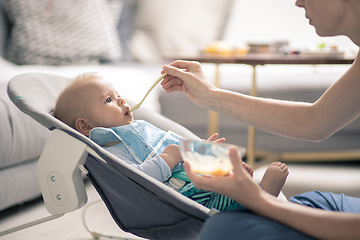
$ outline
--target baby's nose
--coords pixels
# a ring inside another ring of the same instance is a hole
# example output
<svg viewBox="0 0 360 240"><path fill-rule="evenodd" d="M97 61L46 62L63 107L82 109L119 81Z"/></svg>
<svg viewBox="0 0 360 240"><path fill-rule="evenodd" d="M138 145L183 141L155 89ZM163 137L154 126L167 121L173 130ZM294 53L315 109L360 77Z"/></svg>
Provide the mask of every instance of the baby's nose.
<svg viewBox="0 0 360 240"><path fill-rule="evenodd" d="M119 104L121 105L126 104L126 103L125 99L124 99L120 97L118 101Z"/></svg>

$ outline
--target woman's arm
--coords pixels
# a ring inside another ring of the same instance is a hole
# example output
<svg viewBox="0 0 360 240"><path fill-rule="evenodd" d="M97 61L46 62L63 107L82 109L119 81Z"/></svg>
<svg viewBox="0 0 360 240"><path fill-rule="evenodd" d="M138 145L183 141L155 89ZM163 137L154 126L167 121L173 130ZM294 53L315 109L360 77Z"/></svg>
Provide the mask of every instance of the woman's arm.
<svg viewBox="0 0 360 240"><path fill-rule="evenodd" d="M285 202L275 199L271 196L264 196L264 203L262 207L258 209L254 209L257 214L275 220L318 239L358 239L360 235L360 214L330 211L322 210L300 205L290 202Z"/></svg>
<svg viewBox="0 0 360 240"><path fill-rule="evenodd" d="M210 178L198 176L191 171L190 165L184 164L187 175L197 188L213 191L227 196L237 201L246 207L259 215L275 220L307 234L320 239L357 239L360 235L360 214L326 211L303 206L293 203L279 200L270 194L262 190L259 186L251 177L244 168L240 159L237 154L236 149L230 149L230 156L234 169L233 173L225 177L219 178Z"/></svg>
<svg viewBox="0 0 360 240"><path fill-rule="evenodd" d="M219 89L210 84L207 80L199 63L181 61L177 61L168 66L164 66L163 71L169 74L162 83L163 88L168 92L180 91L184 93L194 102L200 106L223 114L255 127L275 134L293 138L314 141L320 141L325 139L352 121L360 115L360 108L357 107L360 100L360 60L356 60L347 72L334 84L314 103L306 103L286 101L253 97L247 95Z"/></svg>

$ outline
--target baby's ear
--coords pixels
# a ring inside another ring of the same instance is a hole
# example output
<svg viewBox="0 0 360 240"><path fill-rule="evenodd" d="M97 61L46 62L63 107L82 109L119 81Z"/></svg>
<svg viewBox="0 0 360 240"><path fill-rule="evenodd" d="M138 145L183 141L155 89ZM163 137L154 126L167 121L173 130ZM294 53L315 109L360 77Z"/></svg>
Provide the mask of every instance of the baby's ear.
<svg viewBox="0 0 360 240"><path fill-rule="evenodd" d="M89 136L89 134L92 128L84 118L78 118L75 123L76 129L81 133L86 136Z"/></svg>

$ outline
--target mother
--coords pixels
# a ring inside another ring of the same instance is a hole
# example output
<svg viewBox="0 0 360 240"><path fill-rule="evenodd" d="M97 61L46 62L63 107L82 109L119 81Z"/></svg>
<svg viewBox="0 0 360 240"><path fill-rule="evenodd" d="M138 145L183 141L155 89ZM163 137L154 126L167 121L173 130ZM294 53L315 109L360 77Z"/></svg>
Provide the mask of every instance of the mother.
<svg viewBox="0 0 360 240"><path fill-rule="evenodd" d="M185 165L188 175L198 188L219 192L232 198L247 207L248 211L229 211L217 214L206 222L201 233L201 239L314 239L360 239L360 199L329 193L314 192L306 193L291 198L289 202L280 201L264 191L252 179L243 167L235 149L231 149L230 155L234 168L233 174L222 178L205 178L195 175L191 170L189 165ZM167 93L180 91L187 95L192 101L201 107L219 112L260 129L276 134L288 137L313 141L320 141L325 139L360 116L360 54L346 73L339 79L313 104L259 98L220 89L209 83L199 63L195 62L177 61L162 69L169 75L161 83ZM360 46L360 0L297 0L295 5L305 9L307 17L315 28L318 35L325 36L346 35L358 46Z"/></svg>

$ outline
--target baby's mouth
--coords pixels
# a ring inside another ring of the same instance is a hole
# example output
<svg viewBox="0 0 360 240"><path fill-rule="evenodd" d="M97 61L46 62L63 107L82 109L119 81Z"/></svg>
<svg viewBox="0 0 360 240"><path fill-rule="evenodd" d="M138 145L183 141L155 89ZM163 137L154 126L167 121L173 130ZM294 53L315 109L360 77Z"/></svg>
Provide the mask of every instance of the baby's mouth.
<svg viewBox="0 0 360 240"><path fill-rule="evenodd" d="M132 115L132 114L128 109L125 114L125 116L127 116L131 117Z"/></svg>

